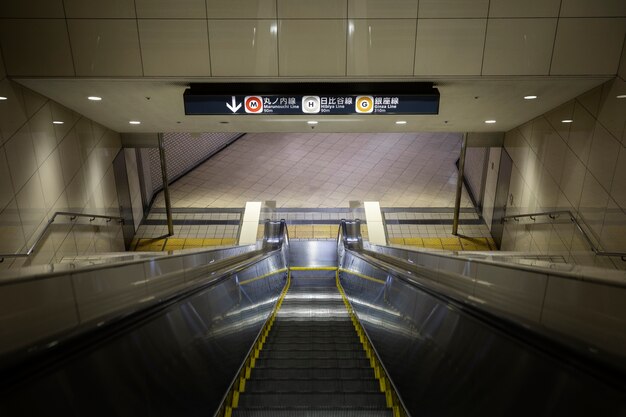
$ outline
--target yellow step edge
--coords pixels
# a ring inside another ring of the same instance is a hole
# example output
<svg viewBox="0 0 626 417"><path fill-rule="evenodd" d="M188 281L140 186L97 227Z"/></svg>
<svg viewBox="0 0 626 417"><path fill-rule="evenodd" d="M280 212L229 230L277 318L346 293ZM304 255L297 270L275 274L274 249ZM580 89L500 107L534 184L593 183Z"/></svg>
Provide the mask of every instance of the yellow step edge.
<svg viewBox="0 0 626 417"><path fill-rule="evenodd" d="M393 409L393 397L390 390L391 389L390 384L386 383L386 376L382 374L377 363L377 359L373 353L373 349L370 345L369 340L366 336L365 332L349 302L341 284L338 273L336 274L336 285L343 299L356 331L358 337L366 354L370 360L370 364L375 376L379 383L381 390L385 395L387 407ZM339 273L340 269L337 269Z"/></svg>

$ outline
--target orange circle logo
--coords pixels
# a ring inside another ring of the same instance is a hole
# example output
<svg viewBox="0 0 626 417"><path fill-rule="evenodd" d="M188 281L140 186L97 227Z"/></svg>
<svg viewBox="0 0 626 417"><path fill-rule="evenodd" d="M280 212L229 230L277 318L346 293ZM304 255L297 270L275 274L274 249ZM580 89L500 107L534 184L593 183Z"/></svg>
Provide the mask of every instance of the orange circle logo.
<svg viewBox="0 0 626 417"><path fill-rule="evenodd" d="M357 113L371 113L373 110L373 103L374 105L373 97L369 96L359 96L356 98L356 102L355 104Z"/></svg>
<svg viewBox="0 0 626 417"><path fill-rule="evenodd" d="M263 111L263 105L262 98L257 96L249 96L245 98L244 104L246 113L262 113Z"/></svg>

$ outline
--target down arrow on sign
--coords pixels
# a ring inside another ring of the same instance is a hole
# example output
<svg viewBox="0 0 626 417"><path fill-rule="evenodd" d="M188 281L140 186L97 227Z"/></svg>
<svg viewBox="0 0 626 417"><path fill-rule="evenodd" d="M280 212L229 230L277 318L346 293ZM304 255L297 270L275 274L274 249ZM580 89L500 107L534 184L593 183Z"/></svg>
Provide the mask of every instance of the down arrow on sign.
<svg viewBox="0 0 626 417"><path fill-rule="evenodd" d="M235 96L232 96L232 105L228 103L226 103L226 107L232 111L234 113L235 113L241 108L242 104L242 103L237 104Z"/></svg>

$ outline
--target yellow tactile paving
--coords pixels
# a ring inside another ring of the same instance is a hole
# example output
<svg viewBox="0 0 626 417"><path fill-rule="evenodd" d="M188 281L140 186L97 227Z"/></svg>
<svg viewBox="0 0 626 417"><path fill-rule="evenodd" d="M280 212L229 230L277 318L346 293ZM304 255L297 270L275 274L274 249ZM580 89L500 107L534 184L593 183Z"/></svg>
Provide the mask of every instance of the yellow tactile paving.
<svg viewBox="0 0 626 417"><path fill-rule="evenodd" d="M423 243L424 247L429 248L443 249L443 246L440 238L423 238Z"/></svg>
<svg viewBox="0 0 626 417"><path fill-rule="evenodd" d="M165 243L165 239L139 239L135 248L136 251L159 251L163 250L163 247Z"/></svg>
<svg viewBox="0 0 626 417"><path fill-rule="evenodd" d="M230 246L238 244L237 243L237 239L231 238L223 238L221 244L226 246Z"/></svg>
<svg viewBox="0 0 626 417"><path fill-rule="evenodd" d="M222 239L218 238L205 238L207 239L203 239L203 246L218 246L222 244Z"/></svg>
<svg viewBox="0 0 626 417"><path fill-rule="evenodd" d="M485 238L452 237L426 238L403 238L393 237L389 239L389 244L394 245L404 245L455 251L467 250L476 251L486 251L495 249L495 244L491 239Z"/></svg>
<svg viewBox="0 0 626 417"><path fill-rule="evenodd" d="M423 239L421 238L404 238L404 244L406 245L423 246Z"/></svg>
<svg viewBox="0 0 626 417"><path fill-rule="evenodd" d="M171 251L180 250L184 249L184 246L182 245L165 245L167 246L163 249L166 251Z"/></svg>
<svg viewBox="0 0 626 417"><path fill-rule="evenodd" d="M294 228L294 238L303 239L311 239L314 237L313 233L313 225L296 225Z"/></svg>
<svg viewBox="0 0 626 417"><path fill-rule="evenodd" d="M313 228L313 237L316 239L326 239L334 237L333 234L332 226L328 225L314 225ZM336 235L336 230L335 233Z"/></svg>
<svg viewBox="0 0 626 417"><path fill-rule="evenodd" d="M186 240L185 238L184 246L193 246L191 245L203 246L203 243L204 239L200 238L187 238Z"/></svg>
<svg viewBox="0 0 626 417"><path fill-rule="evenodd" d="M457 237L443 237L438 239L440 239L441 240L441 244L445 246L446 245L460 245L459 238Z"/></svg>

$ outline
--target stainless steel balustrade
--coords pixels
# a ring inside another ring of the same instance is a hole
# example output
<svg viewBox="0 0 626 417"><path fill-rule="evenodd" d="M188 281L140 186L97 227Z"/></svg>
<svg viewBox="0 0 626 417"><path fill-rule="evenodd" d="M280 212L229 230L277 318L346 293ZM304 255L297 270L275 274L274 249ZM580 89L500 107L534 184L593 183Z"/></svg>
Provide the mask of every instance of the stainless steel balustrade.
<svg viewBox="0 0 626 417"><path fill-rule="evenodd" d="M0 263L4 261L4 258L17 257L15 258L24 257L29 257L40 243L50 227L58 216L68 216L72 221L79 217L89 218L90 222L98 218L104 219L108 222L115 220L121 224L125 223L122 217L102 215L60 211L54 213L40 233L38 234L33 243L24 253L10 253L0 254Z"/></svg>
<svg viewBox="0 0 626 417"><path fill-rule="evenodd" d="M173 255L100 267L88 267L74 272L92 274L95 293L108 288L120 277L126 277L138 269L155 275L129 277L144 286L155 280L155 293L136 304L118 306L108 314L102 314L102 309L93 309L94 316L77 328L57 329L53 335L40 335L27 345L0 356L0 414L7 416L72 415L79 416L147 415L151 416L204 415L218 407L222 395L275 304L287 278L285 258L281 247L287 238L272 236L272 242L261 245ZM39 296L36 292L24 307L37 315L19 319L19 311L3 312L1 332L9 326L19 329L20 325L44 319L46 312L31 303ZM51 276L14 277L1 283L1 294L24 285L50 284L67 278L59 274ZM72 281L78 296L85 276ZM132 285L130 281L115 297L125 294ZM284 232L284 225L272 228L278 233ZM30 287L21 287L23 296ZM179 284L162 286L166 282Z"/></svg>
<svg viewBox="0 0 626 417"><path fill-rule="evenodd" d="M572 223L574 224L579 232L583 237L585 241L589 246L591 251L598 256L619 257L626 262L626 252L618 252L604 251L597 247L582 227L580 223L576 218L571 211L565 210L560 210L556 211L550 211L506 216L502 217L502 222L505 223L510 219L511 219L517 222L522 218L529 218L534 221L539 217L546 216L555 221L560 215L567 215Z"/></svg>
<svg viewBox="0 0 626 417"><path fill-rule="evenodd" d="M542 327L511 312L505 306L516 303L511 294L498 294L502 297L496 309L493 299L472 291L481 277L476 268L476 262L508 272L509 277L517 269L523 274L536 272L541 268L514 268L510 265L476 261L458 257L347 242L341 235L349 230L346 226L339 235L340 277L342 285L409 411L413 415L478 415L483 416L524 415L542 416L565 415L621 415L626 409L626 362L623 349L613 353L572 338L549 326ZM569 283L599 285L611 292L619 291L619 299L626 300L625 281L595 278L584 281L571 275L563 278ZM609 322L613 337L622 333L625 326ZM586 301L576 298L573 307L584 310ZM605 306L597 305L604 315L612 311ZM613 311L615 319L624 320L623 314ZM523 275L517 275L518 284L523 286ZM349 240L358 243L358 238L352 235ZM601 297L599 304L608 301ZM613 317L604 319L611 322Z"/></svg>

